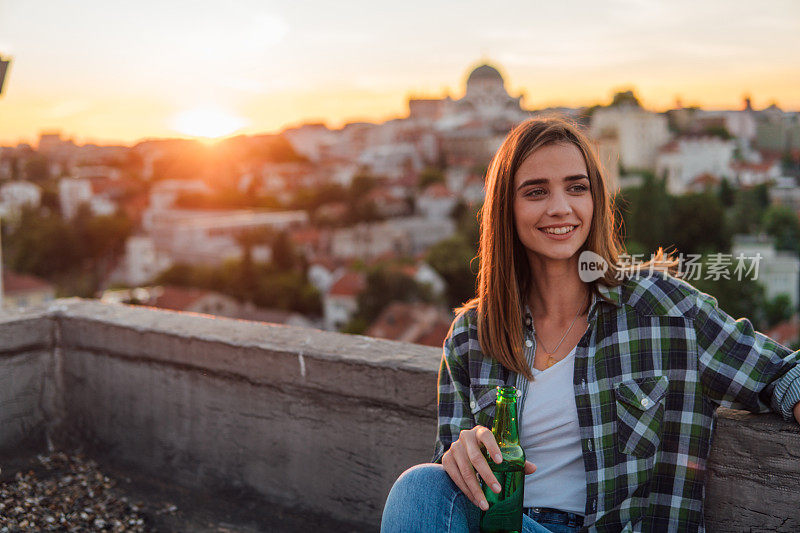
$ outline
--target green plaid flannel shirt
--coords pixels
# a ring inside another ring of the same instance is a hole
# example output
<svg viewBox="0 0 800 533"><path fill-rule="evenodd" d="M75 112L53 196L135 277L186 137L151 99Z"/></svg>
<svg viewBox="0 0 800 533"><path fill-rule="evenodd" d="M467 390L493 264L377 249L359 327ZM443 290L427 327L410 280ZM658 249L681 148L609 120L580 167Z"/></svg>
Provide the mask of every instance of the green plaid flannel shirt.
<svg viewBox="0 0 800 533"><path fill-rule="evenodd" d="M588 317L589 327L577 346L573 381L587 482L586 525L589 531L703 531L704 476L717 406L725 406L760 413L774 411L792 421L792 408L800 399L800 355L754 330L749 319L735 320L717 307L716 299L679 279L659 272L625 280L621 287L596 286L603 298L593 297ZM433 462L438 462L463 429L492 425L497 385L510 384L520 388L522 398L535 383L508 370L480 350L474 310L457 316L445 343L438 384L438 431ZM526 314L524 353L532 366L536 346L530 314Z"/></svg>

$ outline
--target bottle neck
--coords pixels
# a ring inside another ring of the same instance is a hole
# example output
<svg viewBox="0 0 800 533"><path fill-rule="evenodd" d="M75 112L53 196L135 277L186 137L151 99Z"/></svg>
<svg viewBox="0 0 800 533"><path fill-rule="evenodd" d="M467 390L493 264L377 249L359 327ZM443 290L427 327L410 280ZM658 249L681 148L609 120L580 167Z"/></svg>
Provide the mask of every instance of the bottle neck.
<svg viewBox="0 0 800 533"><path fill-rule="evenodd" d="M507 446L518 446L519 442L517 422L516 396L510 398L503 395L498 394L494 421L492 431L500 447Z"/></svg>

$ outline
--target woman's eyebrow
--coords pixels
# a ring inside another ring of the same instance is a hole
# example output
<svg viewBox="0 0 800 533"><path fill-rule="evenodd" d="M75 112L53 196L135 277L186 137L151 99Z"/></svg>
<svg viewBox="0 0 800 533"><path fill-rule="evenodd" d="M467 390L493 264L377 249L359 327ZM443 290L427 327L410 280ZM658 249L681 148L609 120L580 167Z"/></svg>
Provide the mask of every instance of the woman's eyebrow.
<svg viewBox="0 0 800 533"><path fill-rule="evenodd" d="M547 184L550 180L546 178L538 178L536 179L529 179L525 181L519 185L518 190L526 186L532 185ZM564 177L563 180L565 182L575 181L583 179L590 179L584 174L573 175Z"/></svg>

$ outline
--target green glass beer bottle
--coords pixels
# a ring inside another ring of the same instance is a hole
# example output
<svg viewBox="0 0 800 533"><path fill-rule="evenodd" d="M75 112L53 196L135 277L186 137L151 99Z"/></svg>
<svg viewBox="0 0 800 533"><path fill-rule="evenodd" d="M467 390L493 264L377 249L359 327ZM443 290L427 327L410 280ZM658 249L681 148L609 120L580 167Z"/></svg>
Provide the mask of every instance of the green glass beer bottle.
<svg viewBox="0 0 800 533"><path fill-rule="evenodd" d="M498 386L495 415L492 432L499 447L503 458L502 463L498 464L484 451L487 461L502 490L497 494L482 480L482 488L489 506L488 511L481 511L480 529L482 533L502 533L521 532L522 526L525 454L519 443L517 424L517 411L516 407L517 389L512 386Z"/></svg>

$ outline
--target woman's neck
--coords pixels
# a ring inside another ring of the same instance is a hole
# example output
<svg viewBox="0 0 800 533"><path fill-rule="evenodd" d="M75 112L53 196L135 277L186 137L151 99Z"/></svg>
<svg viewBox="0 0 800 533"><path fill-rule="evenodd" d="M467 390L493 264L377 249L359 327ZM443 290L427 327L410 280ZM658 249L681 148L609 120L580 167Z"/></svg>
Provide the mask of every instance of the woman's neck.
<svg viewBox="0 0 800 533"><path fill-rule="evenodd" d="M547 322L558 324L571 323L579 309L583 312L591 287L580 279L578 270L577 257L562 261L547 260L543 261L531 261L531 290L528 300L534 320L541 320L546 318Z"/></svg>

